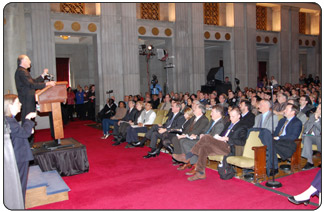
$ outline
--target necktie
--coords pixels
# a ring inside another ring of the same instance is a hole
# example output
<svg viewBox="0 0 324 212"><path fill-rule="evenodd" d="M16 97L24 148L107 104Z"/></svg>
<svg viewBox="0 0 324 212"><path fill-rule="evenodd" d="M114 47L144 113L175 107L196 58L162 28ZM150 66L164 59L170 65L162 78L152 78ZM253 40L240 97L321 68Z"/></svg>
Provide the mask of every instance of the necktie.
<svg viewBox="0 0 324 212"><path fill-rule="evenodd" d="M263 114L261 114L261 120L259 126L261 128L262 128L263 120Z"/></svg>
<svg viewBox="0 0 324 212"><path fill-rule="evenodd" d="M170 120L168 125L167 128L171 127L171 126L176 115L177 114L174 114L171 120Z"/></svg>
<svg viewBox="0 0 324 212"><path fill-rule="evenodd" d="M281 136L288 122L288 119L287 119L284 124L279 133L278 136Z"/></svg>
<svg viewBox="0 0 324 212"><path fill-rule="evenodd" d="M190 132L193 130L194 124L197 122L194 120L191 125L189 129L189 133Z"/></svg>
<svg viewBox="0 0 324 212"><path fill-rule="evenodd" d="M222 135L223 136L227 136L232 128L233 127L233 123L231 123L227 129Z"/></svg>
<svg viewBox="0 0 324 212"><path fill-rule="evenodd" d="M214 120L210 128L207 130L206 134L209 134L215 123L215 122Z"/></svg>

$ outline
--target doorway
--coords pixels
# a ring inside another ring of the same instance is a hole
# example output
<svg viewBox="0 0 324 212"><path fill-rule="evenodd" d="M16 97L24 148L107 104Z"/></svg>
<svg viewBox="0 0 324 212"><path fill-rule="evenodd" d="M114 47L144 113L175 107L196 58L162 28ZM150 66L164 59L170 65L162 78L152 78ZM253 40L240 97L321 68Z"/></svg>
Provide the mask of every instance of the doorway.
<svg viewBox="0 0 324 212"><path fill-rule="evenodd" d="M263 61L259 61L258 64L258 81L262 81L264 77L267 77L267 62Z"/></svg>
<svg viewBox="0 0 324 212"><path fill-rule="evenodd" d="M70 86L70 68L69 70L70 64L69 66L70 59L68 58L56 58L56 71L57 81L67 81L68 83L69 88Z"/></svg>

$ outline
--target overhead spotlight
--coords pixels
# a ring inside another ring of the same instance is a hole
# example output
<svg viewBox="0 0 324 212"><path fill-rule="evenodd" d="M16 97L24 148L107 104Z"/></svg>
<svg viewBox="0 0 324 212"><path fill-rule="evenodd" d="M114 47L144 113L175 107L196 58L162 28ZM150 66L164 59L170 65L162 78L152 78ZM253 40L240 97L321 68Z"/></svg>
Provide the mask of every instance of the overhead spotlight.
<svg viewBox="0 0 324 212"><path fill-rule="evenodd" d="M71 36L65 35L60 35L60 37L64 40L68 40L70 37Z"/></svg>
<svg viewBox="0 0 324 212"><path fill-rule="evenodd" d="M151 45L150 45L146 48L150 51L152 51L154 47Z"/></svg>

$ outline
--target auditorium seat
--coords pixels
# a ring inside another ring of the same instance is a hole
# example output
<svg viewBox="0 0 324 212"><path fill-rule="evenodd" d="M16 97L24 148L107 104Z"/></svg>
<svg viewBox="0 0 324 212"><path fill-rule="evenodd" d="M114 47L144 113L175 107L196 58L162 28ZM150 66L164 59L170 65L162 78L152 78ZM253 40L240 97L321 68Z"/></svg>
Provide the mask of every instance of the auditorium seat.
<svg viewBox="0 0 324 212"><path fill-rule="evenodd" d="M262 181L266 179L266 146L264 146L259 138L259 131L251 131L246 141L246 143L243 150L243 155L241 156L230 156L226 159L228 163L241 168L250 169L254 169L254 183L255 183L260 180Z"/></svg>

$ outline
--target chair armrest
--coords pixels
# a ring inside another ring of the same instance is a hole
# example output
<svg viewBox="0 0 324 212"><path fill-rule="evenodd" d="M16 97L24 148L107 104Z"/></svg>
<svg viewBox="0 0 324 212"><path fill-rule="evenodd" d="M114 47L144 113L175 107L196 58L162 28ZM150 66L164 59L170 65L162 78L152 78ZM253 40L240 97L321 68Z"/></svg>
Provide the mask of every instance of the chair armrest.
<svg viewBox="0 0 324 212"><path fill-rule="evenodd" d="M267 146L257 146L259 147L254 146L253 148L252 146L252 150L254 150L254 169L255 173L258 173L259 175L266 174L266 152Z"/></svg>

